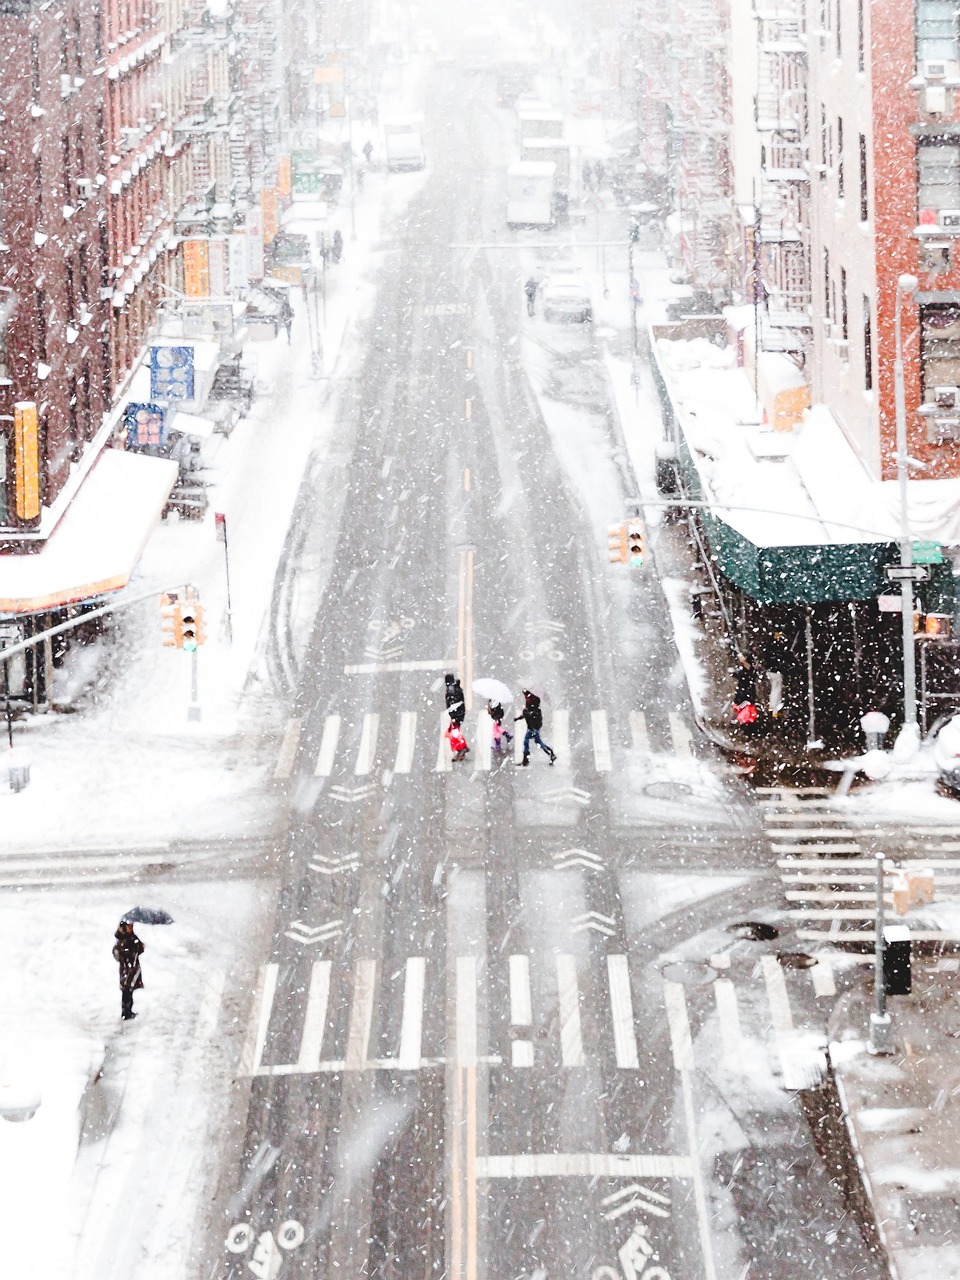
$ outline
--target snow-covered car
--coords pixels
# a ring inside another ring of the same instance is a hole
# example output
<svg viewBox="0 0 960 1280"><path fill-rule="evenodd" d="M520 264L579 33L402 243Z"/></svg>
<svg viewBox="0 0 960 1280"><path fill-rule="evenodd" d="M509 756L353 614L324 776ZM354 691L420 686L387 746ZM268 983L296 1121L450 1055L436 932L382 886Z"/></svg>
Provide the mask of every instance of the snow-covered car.
<svg viewBox="0 0 960 1280"><path fill-rule="evenodd" d="M592 321L593 313L591 299L588 291L582 283L565 275L547 277L540 286L540 302L543 319L548 322L578 322L583 323Z"/></svg>
<svg viewBox="0 0 960 1280"><path fill-rule="evenodd" d="M938 789L943 793L960 798L960 716L953 716L943 724L934 741L934 758L939 770Z"/></svg>

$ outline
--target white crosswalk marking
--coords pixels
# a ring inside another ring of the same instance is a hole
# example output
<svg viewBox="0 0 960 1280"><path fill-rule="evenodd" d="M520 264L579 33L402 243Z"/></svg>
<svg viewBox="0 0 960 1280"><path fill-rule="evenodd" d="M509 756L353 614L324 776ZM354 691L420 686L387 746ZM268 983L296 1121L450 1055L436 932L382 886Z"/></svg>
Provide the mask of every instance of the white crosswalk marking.
<svg viewBox="0 0 960 1280"><path fill-rule="evenodd" d="M762 956L761 965L771 1011L774 1036L779 1058L784 1088L801 1089L819 1082L820 1074L817 1063L811 1059L811 1055L796 1035L783 970L775 956Z"/></svg>
<svg viewBox="0 0 960 1280"><path fill-rule="evenodd" d="M444 714L439 721L439 737L437 757L435 769L436 772L450 772L452 768L452 755L449 741L444 735L450 719Z"/></svg>
<svg viewBox="0 0 960 1280"><path fill-rule="evenodd" d="M832 966L829 961L824 958L820 958L818 963L811 968L810 972L815 993L819 997L827 997L836 995L836 988Z"/></svg>
<svg viewBox="0 0 960 1280"><path fill-rule="evenodd" d="M743 1046L739 1013L734 985L729 979L717 979L713 984L724 1050L724 1061L728 1069L741 1072L744 1068Z"/></svg>
<svg viewBox="0 0 960 1280"><path fill-rule="evenodd" d="M671 738L675 754L680 757L689 757L693 756L692 743L692 736L682 716L675 712L670 712L668 716Z"/></svg>
<svg viewBox="0 0 960 1280"><path fill-rule="evenodd" d="M557 755L563 762L569 762L571 754L570 750L569 727L569 712L565 710L557 710L553 716L549 741Z"/></svg>
<svg viewBox="0 0 960 1280"><path fill-rule="evenodd" d="M425 978L425 959L420 956L407 959L405 977L398 1065L399 1070L416 1070L420 1068L422 1053L422 1032Z"/></svg>
<svg viewBox="0 0 960 1280"><path fill-rule="evenodd" d="M514 1028L521 1027L530 1030L533 1018L529 968L529 957L525 955L510 955L509 962L510 1020ZM511 1043L511 1057L512 1065L517 1068L532 1067L534 1062L533 1042L529 1039L514 1038Z"/></svg>
<svg viewBox="0 0 960 1280"><path fill-rule="evenodd" d="M595 766L598 772L606 772L611 770L611 754L606 711L594 709L591 713L591 728Z"/></svg>
<svg viewBox="0 0 960 1280"><path fill-rule="evenodd" d="M521 720L516 723L514 734L514 762L519 764L522 761L524 736L526 731L525 721Z"/></svg>
<svg viewBox="0 0 960 1280"><path fill-rule="evenodd" d="M273 962L261 967L254 994L253 1011L247 1034L241 1061L241 1069L244 1075L256 1075L260 1069L265 1046L278 978L279 966Z"/></svg>
<svg viewBox="0 0 960 1280"><path fill-rule="evenodd" d="M475 957L457 957L456 966L456 1060L458 1065L466 1067L476 1066L477 1060L477 966Z"/></svg>
<svg viewBox="0 0 960 1280"><path fill-rule="evenodd" d="M393 770L394 774L410 774L413 764L416 736L417 716L416 712L401 712L396 755Z"/></svg>
<svg viewBox="0 0 960 1280"><path fill-rule="evenodd" d="M634 1023L633 1007L627 959L626 955L607 955L607 961L611 1014L613 1026L617 1067L636 1070L639 1065Z"/></svg>
<svg viewBox="0 0 960 1280"><path fill-rule="evenodd" d="M290 718L287 723L273 776L275 780L283 780L289 778L293 770L299 745L301 729L301 718Z"/></svg>
<svg viewBox="0 0 960 1280"><path fill-rule="evenodd" d="M379 725L379 713L366 713L363 719L360 743L354 773L360 776L369 774L373 768L376 756L376 748Z"/></svg>
<svg viewBox="0 0 960 1280"><path fill-rule="evenodd" d="M325 777L330 775L333 767L341 723L341 716L333 713L325 718L324 727L314 776Z"/></svg>
<svg viewBox="0 0 960 1280"><path fill-rule="evenodd" d="M374 1006L376 974L376 961L372 959L360 959L356 962L353 1001L351 1009L344 1066L346 1070L360 1070L367 1064Z"/></svg>
<svg viewBox="0 0 960 1280"><path fill-rule="evenodd" d="M636 750L644 754L650 754L649 738L645 714L641 711L635 710L629 713L629 722L632 746Z"/></svg>
<svg viewBox="0 0 960 1280"><path fill-rule="evenodd" d="M315 961L312 966L305 1019L298 1060L298 1069L304 1073L319 1069L322 1053L322 1048L330 986L331 961Z"/></svg>
<svg viewBox="0 0 960 1280"><path fill-rule="evenodd" d="M474 744L475 760L475 768L484 771L489 771L492 765L493 722L486 709L482 708L478 714L476 728L476 740Z"/></svg>
<svg viewBox="0 0 960 1280"><path fill-rule="evenodd" d="M556 958L557 984L560 1022L561 1059L564 1066L583 1066L583 1050L576 964L576 957L570 954L559 953Z"/></svg>
<svg viewBox="0 0 960 1280"><path fill-rule="evenodd" d="M691 1070L694 1064L692 1041L684 989L679 983L664 981L664 997L670 1034L674 1065L677 1070Z"/></svg>

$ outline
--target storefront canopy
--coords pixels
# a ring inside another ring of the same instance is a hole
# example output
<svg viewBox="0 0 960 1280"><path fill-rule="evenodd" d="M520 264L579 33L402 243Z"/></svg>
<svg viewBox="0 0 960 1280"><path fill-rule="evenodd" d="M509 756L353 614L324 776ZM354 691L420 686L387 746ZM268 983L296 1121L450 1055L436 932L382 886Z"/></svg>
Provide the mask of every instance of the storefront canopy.
<svg viewBox="0 0 960 1280"><path fill-rule="evenodd" d="M108 448L103 452L42 549L31 554L0 554L0 613L32 614L87 600L122 588L127 584L178 475L178 463Z"/></svg>

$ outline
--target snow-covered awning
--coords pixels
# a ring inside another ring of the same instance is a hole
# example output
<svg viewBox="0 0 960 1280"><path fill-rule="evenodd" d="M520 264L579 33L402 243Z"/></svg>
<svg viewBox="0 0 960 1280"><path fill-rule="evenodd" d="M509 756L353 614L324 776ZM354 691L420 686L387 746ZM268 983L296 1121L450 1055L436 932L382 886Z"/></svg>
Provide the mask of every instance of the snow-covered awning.
<svg viewBox="0 0 960 1280"><path fill-rule="evenodd" d="M148 538L178 477L177 462L106 448L41 550L32 554L0 555L0 613L31 614L86 600L123 588L131 577Z"/></svg>

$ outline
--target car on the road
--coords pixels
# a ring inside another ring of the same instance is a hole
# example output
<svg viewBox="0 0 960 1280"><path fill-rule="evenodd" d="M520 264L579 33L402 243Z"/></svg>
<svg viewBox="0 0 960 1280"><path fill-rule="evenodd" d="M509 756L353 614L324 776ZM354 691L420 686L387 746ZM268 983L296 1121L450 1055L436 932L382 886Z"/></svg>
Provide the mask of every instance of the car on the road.
<svg viewBox="0 0 960 1280"><path fill-rule="evenodd" d="M583 283L566 275L548 276L540 285L539 298L543 319L549 323L558 322L575 322L584 323L591 322L593 318L593 309L589 292Z"/></svg>

